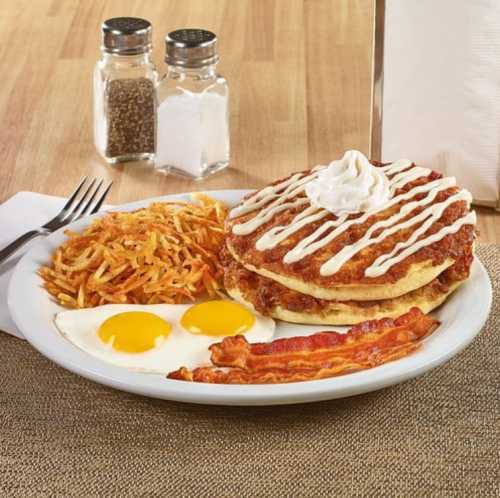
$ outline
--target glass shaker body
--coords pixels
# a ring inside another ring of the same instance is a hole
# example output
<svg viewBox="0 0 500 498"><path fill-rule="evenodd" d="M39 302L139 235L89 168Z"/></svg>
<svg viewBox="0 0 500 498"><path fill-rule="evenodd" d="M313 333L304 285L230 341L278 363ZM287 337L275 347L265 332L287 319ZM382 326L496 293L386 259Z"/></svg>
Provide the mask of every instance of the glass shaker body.
<svg viewBox="0 0 500 498"><path fill-rule="evenodd" d="M158 76L151 54L151 27L149 22L138 18L113 18L103 24L103 41L102 54L95 67L94 74L94 139L96 147L101 156L109 163L147 159L153 159L155 150L156 122L156 88Z"/></svg>
<svg viewBox="0 0 500 498"><path fill-rule="evenodd" d="M216 72L215 63L199 68L188 68L169 65L167 72L160 82L157 89L158 105L157 118L158 122L157 129L155 167L162 172L175 174L197 180L202 179L229 166L230 150L229 123L229 92L226 80Z"/></svg>

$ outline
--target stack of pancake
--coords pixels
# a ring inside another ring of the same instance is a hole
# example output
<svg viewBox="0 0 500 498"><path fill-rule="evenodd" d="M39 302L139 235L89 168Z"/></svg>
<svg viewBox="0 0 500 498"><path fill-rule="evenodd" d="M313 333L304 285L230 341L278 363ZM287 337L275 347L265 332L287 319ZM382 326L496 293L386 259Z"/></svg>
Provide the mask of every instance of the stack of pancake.
<svg viewBox="0 0 500 498"><path fill-rule="evenodd" d="M468 278L473 257L475 214L470 208L470 194L456 186L454 178L443 178L441 174L403 160L392 164L370 163L385 175L390 191L390 198L378 207L354 213L336 213L315 204L306 193L306 185L316 179L324 167L293 174L249 195L231 211L227 226L225 261L225 287L230 296L271 317L294 323L342 325L359 323L365 320L399 316L416 306L426 313L437 307Z"/></svg>

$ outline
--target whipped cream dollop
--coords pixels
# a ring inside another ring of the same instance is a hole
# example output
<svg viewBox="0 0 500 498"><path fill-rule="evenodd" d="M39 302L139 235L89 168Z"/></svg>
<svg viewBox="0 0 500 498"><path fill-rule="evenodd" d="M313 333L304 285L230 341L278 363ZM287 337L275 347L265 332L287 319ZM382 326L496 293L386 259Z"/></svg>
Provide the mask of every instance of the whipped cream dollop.
<svg viewBox="0 0 500 498"><path fill-rule="evenodd" d="M345 153L342 159L331 162L327 167L320 171L316 178L308 183L305 187L306 194L313 206L323 208L335 214L365 212L376 208L389 201L391 195L388 177L381 169L373 166L365 156L360 151L350 150Z"/></svg>

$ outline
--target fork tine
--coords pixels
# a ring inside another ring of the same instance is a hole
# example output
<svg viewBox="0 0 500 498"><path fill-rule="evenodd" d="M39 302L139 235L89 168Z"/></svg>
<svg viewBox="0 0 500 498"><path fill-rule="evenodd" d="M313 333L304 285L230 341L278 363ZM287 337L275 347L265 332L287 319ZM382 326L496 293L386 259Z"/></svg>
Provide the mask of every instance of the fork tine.
<svg viewBox="0 0 500 498"><path fill-rule="evenodd" d="M78 218L82 217L83 216L88 212L95 198L102 186L104 182L104 180L100 180L99 184L98 184L87 203L79 213L77 217Z"/></svg>
<svg viewBox="0 0 500 498"><path fill-rule="evenodd" d="M85 192L81 197L76 205L72 208L71 213L70 213L64 218L64 222L67 223L74 220L77 217L81 207L86 200L89 194L92 190L94 185L95 185L96 180L94 177L90 183L90 184Z"/></svg>
<svg viewBox="0 0 500 498"><path fill-rule="evenodd" d="M83 186L87 180L88 176L85 176L68 199L65 205L63 206L62 211L68 210L77 197Z"/></svg>
<svg viewBox="0 0 500 498"><path fill-rule="evenodd" d="M112 186L113 182L110 182L109 184L104 191L101 196L96 203L92 210L90 214L94 214L98 212L102 205L110 190Z"/></svg>

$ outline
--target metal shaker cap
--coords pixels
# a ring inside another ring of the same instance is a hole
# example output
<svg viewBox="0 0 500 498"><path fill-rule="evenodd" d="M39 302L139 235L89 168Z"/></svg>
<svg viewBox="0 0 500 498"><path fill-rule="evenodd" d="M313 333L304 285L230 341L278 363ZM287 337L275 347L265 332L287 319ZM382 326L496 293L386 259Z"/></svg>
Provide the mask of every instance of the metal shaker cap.
<svg viewBox="0 0 500 498"><path fill-rule="evenodd" d="M152 43L152 27L150 22L144 19L132 17L119 17L106 20L102 26L102 50L109 53L114 53L124 55L133 55L147 52L151 49Z"/></svg>
<svg viewBox="0 0 500 498"><path fill-rule="evenodd" d="M198 68L216 63L220 60L217 51L217 36L212 32L201 29L181 29L171 32L165 37L166 49L166 53L165 60L167 64L191 68Z"/></svg>

